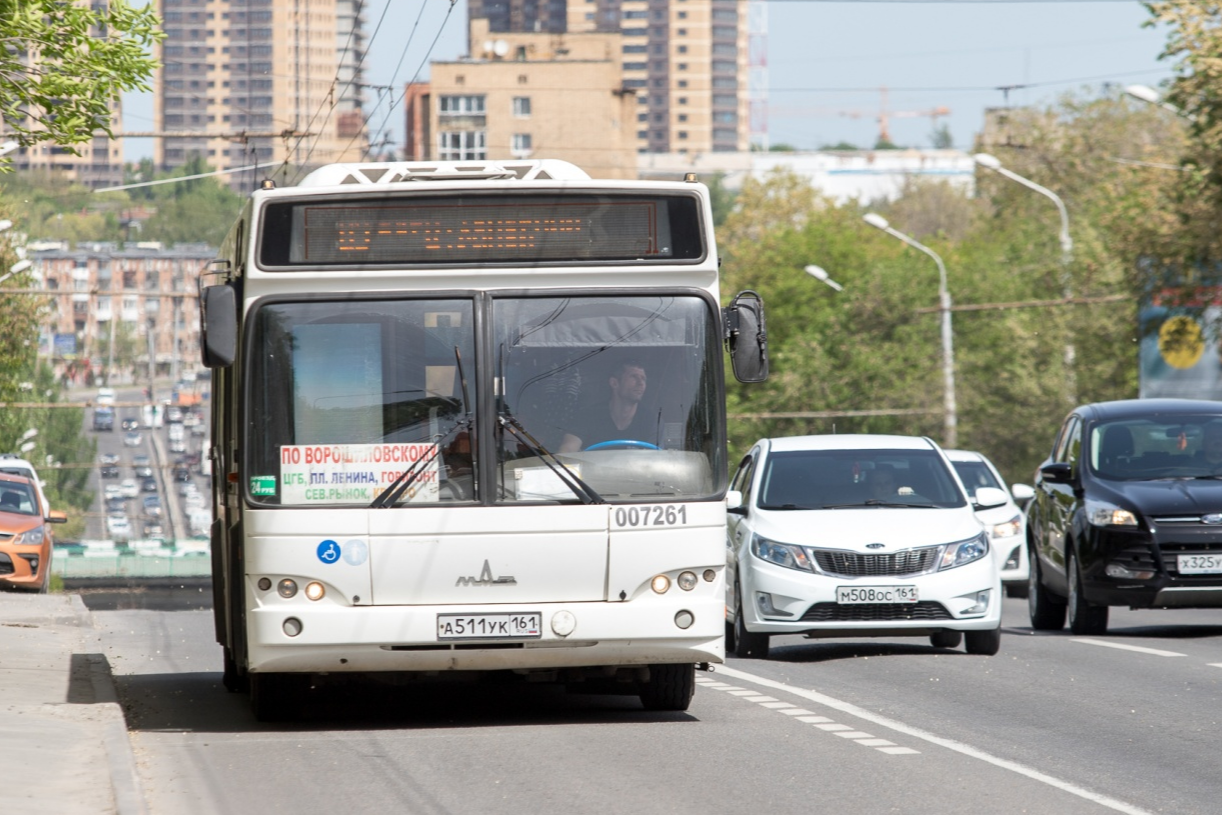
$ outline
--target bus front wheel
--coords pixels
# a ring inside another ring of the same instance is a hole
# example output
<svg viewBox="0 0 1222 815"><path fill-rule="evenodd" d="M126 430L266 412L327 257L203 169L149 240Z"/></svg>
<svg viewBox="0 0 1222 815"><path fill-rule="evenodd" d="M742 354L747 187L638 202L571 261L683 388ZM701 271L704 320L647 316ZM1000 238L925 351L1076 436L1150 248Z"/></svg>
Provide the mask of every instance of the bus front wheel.
<svg viewBox="0 0 1222 815"><path fill-rule="evenodd" d="M663 664L649 666L649 679L642 684L639 695L645 709L653 711L687 711L694 693L695 683L695 664Z"/></svg>

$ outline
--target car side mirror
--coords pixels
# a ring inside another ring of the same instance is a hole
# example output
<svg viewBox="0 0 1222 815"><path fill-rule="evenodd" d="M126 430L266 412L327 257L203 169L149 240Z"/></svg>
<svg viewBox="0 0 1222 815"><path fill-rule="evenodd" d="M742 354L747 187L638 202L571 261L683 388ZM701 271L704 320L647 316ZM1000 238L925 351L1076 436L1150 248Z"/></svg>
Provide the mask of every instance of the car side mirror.
<svg viewBox="0 0 1222 815"><path fill-rule="evenodd" d="M1072 482L1072 466L1066 462L1058 462L1042 466L1039 471L1043 479L1049 483L1060 484L1068 484Z"/></svg>
<svg viewBox="0 0 1222 815"><path fill-rule="evenodd" d="M1008 502L1008 497L1005 491L995 487L979 487L975 492L973 500L974 509L986 509L1004 505Z"/></svg>
<svg viewBox="0 0 1222 815"><path fill-rule="evenodd" d="M729 490L726 495L726 511L731 514L746 515L746 507L743 502L743 495L741 491L735 490Z"/></svg>
<svg viewBox="0 0 1222 815"><path fill-rule="evenodd" d="M1016 502L1023 502L1028 501L1034 498L1034 489L1029 485L1020 483L1016 483L1011 486L1011 494Z"/></svg>
<svg viewBox="0 0 1222 815"><path fill-rule="evenodd" d="M66 523L68 519L64 511L58 510L51 510L48 515L44 520L49 523Z"/></svg>

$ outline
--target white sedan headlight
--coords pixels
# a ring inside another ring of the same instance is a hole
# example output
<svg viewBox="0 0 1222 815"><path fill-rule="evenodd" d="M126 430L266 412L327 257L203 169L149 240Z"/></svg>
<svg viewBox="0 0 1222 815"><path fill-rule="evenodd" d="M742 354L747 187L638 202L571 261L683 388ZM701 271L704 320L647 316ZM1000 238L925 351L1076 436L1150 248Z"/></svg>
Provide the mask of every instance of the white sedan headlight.
<svg viewBox="0 0 1222 815"><path fill-rule="evenodd" d="M1014 537L1020 534L1022 525L1022 519L1021 515L1017 515L1004 522L992 525L989 529L990 537L995 540Z"/></svg>
<svg viewBox="0 0 1222 815"><path fill-rule="evenodd" d="M978 560L986 556L989 551L989 546L987 536L983 532L979 535L964 541L948 544L944 547L938 569L943 570L958 567Z"/></svg>
<svg viewBox="0 0 1222 815"><path fill-rule="evenodd" d="M1087 499L1085 508L1088 521L1095 526L1138 526L1137 517L1131 511L1120 508L1108 502L1092 499Z"/></svg>
<svg viewBox="0 0 1222 815"><path fill-rule="evenodd" d="M810 572L814 571L811 561L804 547L774 542L755 533L752 538L751 549L753 554L760 559L773 564L789 568Z"/></svg>

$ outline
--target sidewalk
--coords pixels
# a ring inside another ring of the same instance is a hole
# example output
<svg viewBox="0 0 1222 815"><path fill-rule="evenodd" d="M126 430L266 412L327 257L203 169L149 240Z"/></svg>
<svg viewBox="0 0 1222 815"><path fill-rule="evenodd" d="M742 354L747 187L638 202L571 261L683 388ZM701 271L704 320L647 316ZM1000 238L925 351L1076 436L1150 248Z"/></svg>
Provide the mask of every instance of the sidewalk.
<svg viewBox="0 0 1222 815"><path fill-rule="evenodd" d="M0 814L20 815L145 815L146 811L123 715L90 613L78 595L38 595L0 592L0 766L7 768L7 780L0 788Z"/></svg>

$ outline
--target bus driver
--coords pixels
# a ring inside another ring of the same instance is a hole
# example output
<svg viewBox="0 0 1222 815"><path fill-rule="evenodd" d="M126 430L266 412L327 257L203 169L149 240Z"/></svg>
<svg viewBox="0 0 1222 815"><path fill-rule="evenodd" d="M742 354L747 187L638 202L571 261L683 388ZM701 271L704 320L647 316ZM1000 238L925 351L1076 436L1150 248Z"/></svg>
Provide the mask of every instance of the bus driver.
<svg viewBox="0 0 1222 815"><path fill-rule="evenodd" d="M609 378L610 396L608 405L601 409L596 406L580 419L578 425L564 435L558 452L576 452L597 443L619 439L642 440L657 434L650 421L638 408L647 387L647 376L641 362L630 358L619 365L614 375Z"/></svg>

